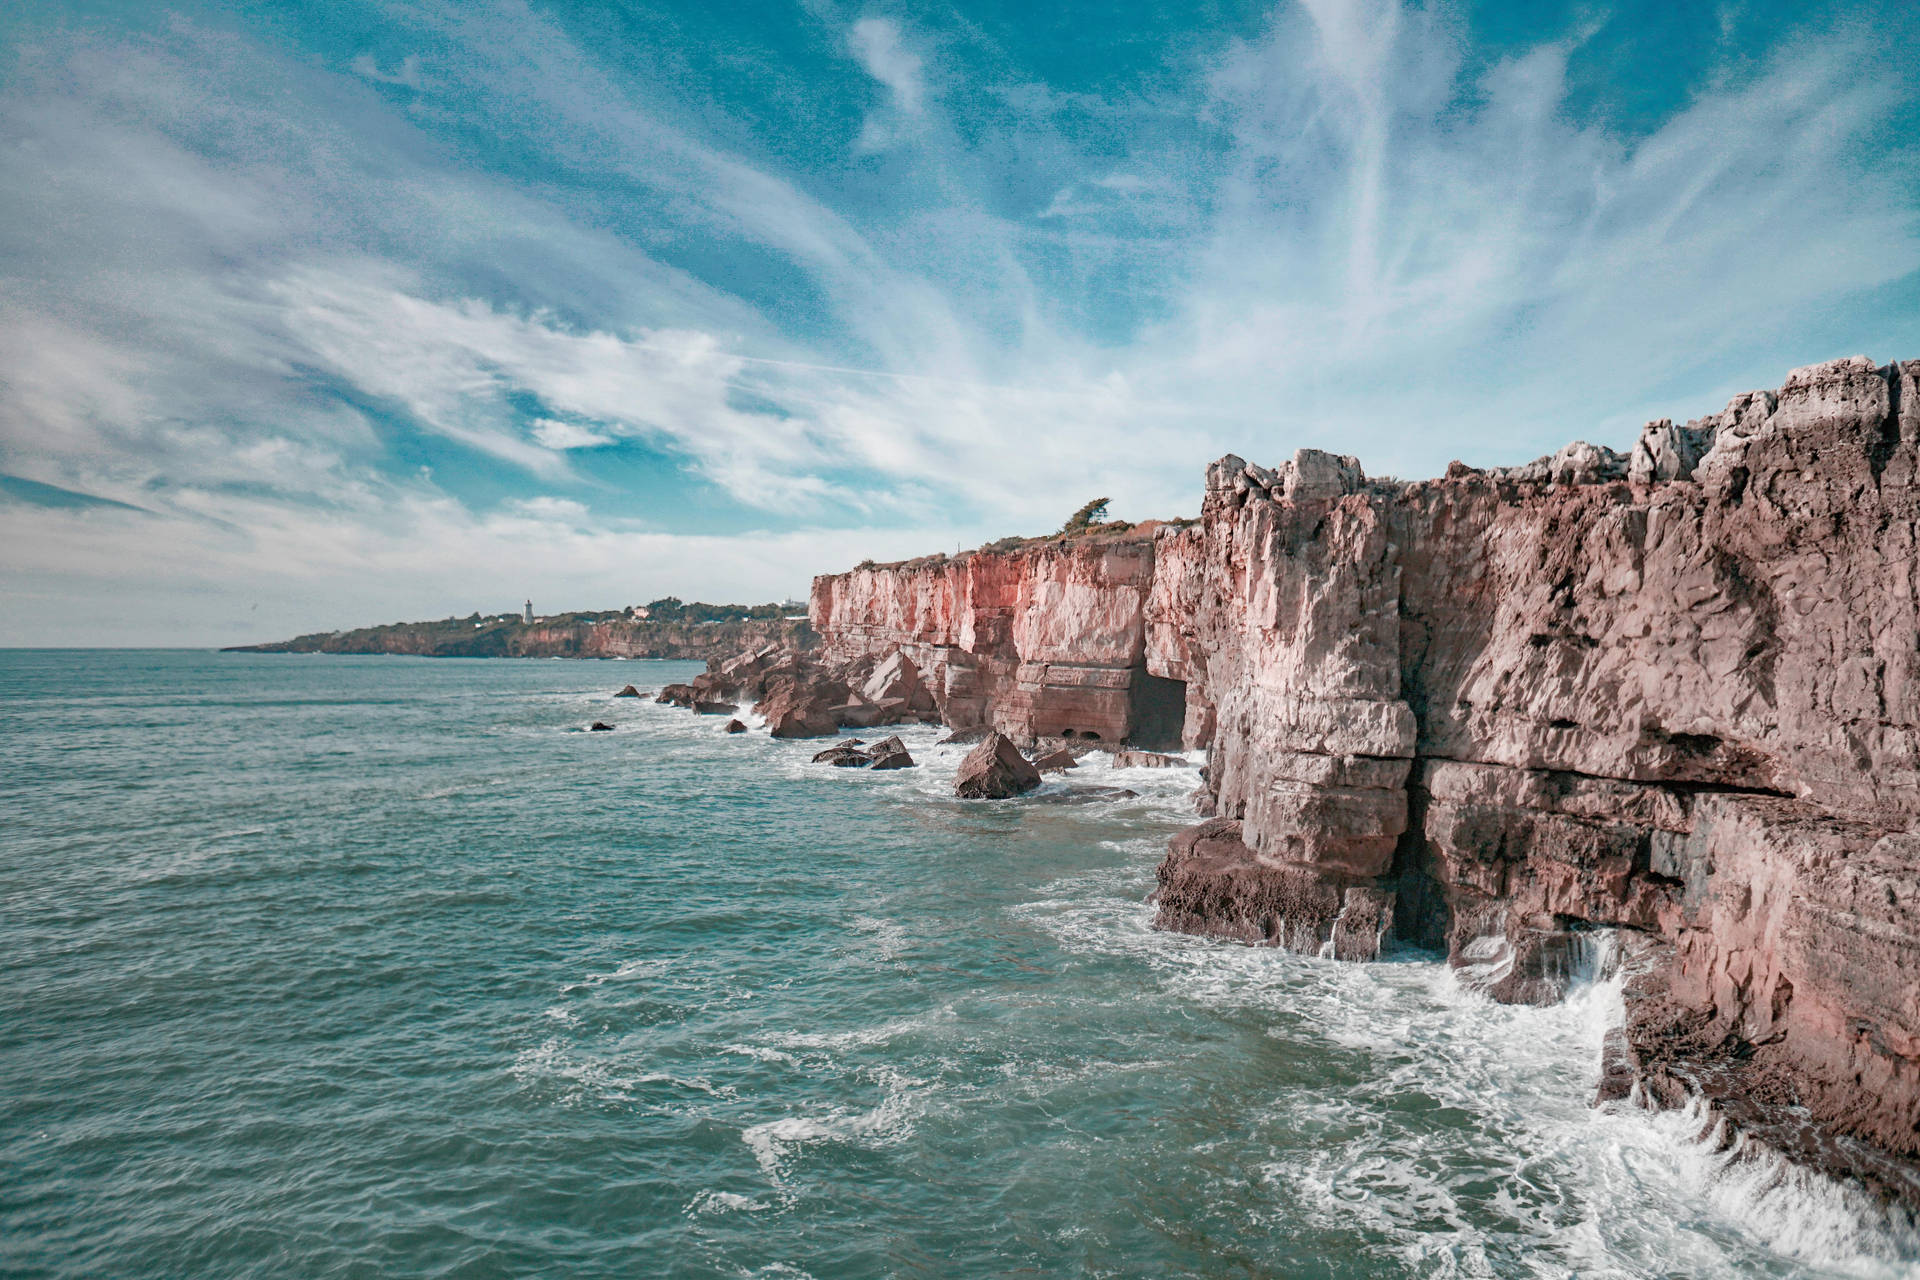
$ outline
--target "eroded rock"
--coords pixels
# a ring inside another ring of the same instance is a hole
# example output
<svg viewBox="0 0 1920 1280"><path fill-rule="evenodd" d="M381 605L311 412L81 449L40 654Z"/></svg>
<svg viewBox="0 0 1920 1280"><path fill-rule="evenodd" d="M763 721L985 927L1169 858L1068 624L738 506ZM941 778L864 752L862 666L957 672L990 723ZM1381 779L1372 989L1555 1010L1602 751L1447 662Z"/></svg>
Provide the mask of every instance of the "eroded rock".
<svg viewBox="0 0 1920 1280"><path fill-rule="evenodd" d="M1014 797L1036 788L1041 782L1040 774L1009 738L996 732L981 741L962 762L956 776L955 795L964 799L1001 799Z"/></svg>
<svg viewBox="0 0 1920 1280"><path fill-rule="evenodd" d="M840 744L817 753L812 758L812 762L828 764L837 767L868 767L873 761L873 757L856 746Z"/></svg>

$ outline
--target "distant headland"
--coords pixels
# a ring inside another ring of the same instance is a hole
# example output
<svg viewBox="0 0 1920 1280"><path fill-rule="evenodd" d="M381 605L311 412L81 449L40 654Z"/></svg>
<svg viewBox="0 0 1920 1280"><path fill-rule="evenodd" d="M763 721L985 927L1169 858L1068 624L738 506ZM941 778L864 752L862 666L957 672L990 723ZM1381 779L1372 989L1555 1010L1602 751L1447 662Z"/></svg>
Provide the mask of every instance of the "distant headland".
<svg viewBox="0 0 1920 1280"><path fill-rule="evenodd" d="M431 621L405 622L305 635L273 643L227 647L223 652L280 653L386 654L441 657L521 657L705 659L774 643L805 648L815 643L803 602L750 605L691 603L668 597L625 609L534 615L530 601L521 613L474 614Z"/></svg>

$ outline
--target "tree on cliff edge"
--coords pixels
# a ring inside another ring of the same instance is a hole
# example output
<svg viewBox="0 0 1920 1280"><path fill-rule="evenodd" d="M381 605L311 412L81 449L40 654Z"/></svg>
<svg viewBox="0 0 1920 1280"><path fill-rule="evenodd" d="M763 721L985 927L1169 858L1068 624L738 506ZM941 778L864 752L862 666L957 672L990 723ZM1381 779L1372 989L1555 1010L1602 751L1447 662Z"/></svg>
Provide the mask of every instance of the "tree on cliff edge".
<svg viewBox="0 0 1920 1280"><path fill-rule="evenodd" d="M1071 535L1087 532L1092 525L1104 521L1110 499L1105 497L1101 497L1088 502L1075 512L1067 521L1061 530L1062 534Z"/></svg>

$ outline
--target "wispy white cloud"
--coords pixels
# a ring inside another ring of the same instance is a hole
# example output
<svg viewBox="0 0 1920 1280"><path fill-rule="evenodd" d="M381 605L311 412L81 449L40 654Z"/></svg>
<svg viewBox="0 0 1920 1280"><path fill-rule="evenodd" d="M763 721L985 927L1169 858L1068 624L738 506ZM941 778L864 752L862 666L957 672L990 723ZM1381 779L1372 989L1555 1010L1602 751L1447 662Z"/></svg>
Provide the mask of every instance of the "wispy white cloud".
<svg viewBox="0 0 1920 1280"><path fill-rule="evenodd" d="M1879 140L1916 91L1881 62L1875 34L1836 27L1749 63L1728 61L1658 126L1629 135L1574 114L1568 68L1592 33L1579 29L1485 66L1444 11L1379 0L1315 0L1278 7L1264 35L1208 50L1149 100L1099 102L1032 84L968 84L968 101L1002 104L996 127L957 123L959 66L936 38L877 16L829 26L830 41L884 91L852 145L898 152L846 158L847 139L823 140L821 170L721 142L657 84L621 75L544 11L506 1L409 9L434 57L431 101L480 100L559 177L538 184L478 171L379 84L428 87L420 62L355 57L346 74L293 63L187 24L143 47L87 42L29 53L0 100L9 132L0 171L0 469L160 513L4 511L7 589L125 580L121 564L219 593L218 574L267 593L276 561L342 622L358 619L370 574L433 601L435 580L481 591L499 566L595 601L594 581L653 575L624 594L779 595L853 559L1050 526L1096 491L1130 517L1191 511L1204 462L1224 451L1278 457L1305 443L1360 453L1374 470L1431 475L1450 457L1516 462L1584 433L1622 444L1645 415L1703 410L1742 385L1772 384L1789 365L1865 347L1880 356L1920 354L1920 320L1846 306L1920 269L1920 189L1914 157ZM724 497L739 535L688 537L620 515L595 465L634 440ZM395 437L455 443L517 479L463 505ZM886 190L847 197L840 164L885 168ZM1079 135L1098 111L1127 122L1096 148ZM660 211L628 224L605 211L628 203ZM607 205L578 204L589 181Z"/></svg>
<svg viewBox="0 0 1920 1280"><path fill-rule="evenodd" d="M603 447L614 443L613 438L574 422L541 417L532 423L532 435L539 444L550 449L561 450Z"/></svg>
<svg viewBox="0 0 1920 1280"><path fill-rule="evenodd" d="M849 34L850 47L869 74L891 91L893 105L902 112L913 115L922 114L925 91L923 58L906 47L899 24L892 19L880 17L866 17L853 22Z"/></svg>
<svg viewBox="0 0 1920 1280"><path fill-rule="evenodd" d="M925 112L926 86L924 78L924 59L906 45L901 28L892 18L866 17L853 22L848 32L848 47L867 73L889 91L888 105L867 115L857 144L861 150L882 150L919 131Z"/></svg>

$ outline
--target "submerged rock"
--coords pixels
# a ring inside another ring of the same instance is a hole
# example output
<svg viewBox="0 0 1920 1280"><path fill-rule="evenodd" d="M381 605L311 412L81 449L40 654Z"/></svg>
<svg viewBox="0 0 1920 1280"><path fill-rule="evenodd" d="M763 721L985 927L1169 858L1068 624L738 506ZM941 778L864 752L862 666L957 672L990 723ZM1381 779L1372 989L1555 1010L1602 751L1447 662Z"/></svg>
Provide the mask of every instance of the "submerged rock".
<svg viewBox="0 0 1920 1280"><path fill-rule="evenodd" d="M692 685L684 684L671 684L664 687L654 701L659 704L675 705L691 709L699 696Z"/></svg>
<svg viewBox="0 0 1920 1280"><path fill-rule="evenodd" d="M614 726L605 722L595 721L590 726L589 732L610 732L614 730Z"/></svg>
<svg viewBox="0 0 1920 1280"><path fill-rule="evenodd" d="M1178 756L1155 752L1138 750L1120 750L1113 753L1113 763L1116 768L1146 767L1151 768L1188 768L1193 767L1190 761Z"/></svg>
<svg viewBox="0 0 1920 1280"><path fill-rule="evenodd" d="M891 736L869 748L868 753L873 762L871 766L874 770L889 770L918 767L900 738L896 736Z"/></svg>
<svg viewBox="0 0 1920 1280"><path fill-rule="evenodd" d="M1033 798L1035 803L1057 805L1078 805L1138 798L1139 793L1128 788L1107 786L1075 786L1065 788L1057 792L1043 793Z"/></svg>
<svg viewBox="0 0 1920 1280"><path fill-rule="evenodd" d="M855 767L863 768L872 764L872 757L858 748L841 745L829 748L814 755L811 761L818 764L822 763L844 768Z"/></svg>
<svg viewBox="0 0 1920 1280"><path fill-rule="evenodd" d="M731 715L739 709L737 704L727 702L709 701L695 701L692 708L696 713L706 715Z"/></svg>
<svg viewBox="0 0 1920 1280"><path fill-rule="evenodd" d="M1040 784L1040 774L1007 736L994 732L975 747L961 763L955 782L955 796L967 799L1005 799L1032 790Z"/></svg>
<svg viewBox="0 0 1920 1280"><path fill-rule="evenodd" d="M725 727L726 734L740 734L747 732L747 726L741 721L737 719L731 719Z"/></svg>

